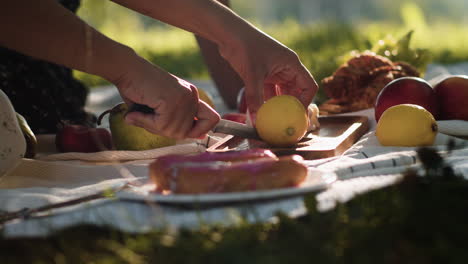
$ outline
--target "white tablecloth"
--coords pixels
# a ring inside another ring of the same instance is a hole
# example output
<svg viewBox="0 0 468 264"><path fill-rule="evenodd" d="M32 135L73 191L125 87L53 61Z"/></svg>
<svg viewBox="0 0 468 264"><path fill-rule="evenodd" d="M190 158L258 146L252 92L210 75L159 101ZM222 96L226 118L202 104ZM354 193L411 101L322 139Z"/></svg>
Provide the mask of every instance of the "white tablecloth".
<svg viewBox="0 0 468 264"><path fill-rule="evenodd" d="M118 201L114 199L102 199L54 210L39 217L9 222L3 226L3 236L8 237L37 236L48 235L58 230L78 224L92 224L112 227L129 232L144 232L161 227L173 227L198 228L201 224L214 223L224 225L235 225L243 219L251 222L262 221L274 221L276 213L280 211L293 217L305 214L306 210L302 197L293 197L280 200L253 202L195 209L177 206L148 203L143 200L139 202L125 201ZM10 175L0 179L0 211L15 211L26 207L30 208L80 197L125 184L130 178L145 181L147 174L147 160L115 164L87 165L80 162L60 161L37 161L33 163L25 161L22 168L18 168L16 175ZM377 141L374 134L375 123L372 108L355 113L369 116L371 130L358 142L342 156L328 159L308 161L309 166L325 173L335 173L340 180L331 185L329 189L317 195L319 211L333 208L336 202L344 202L361 193L393 184L400 178L403 171L410 167L418 169L420 164L416 157L414 148L404 148L382 147ZM456 172L468 178L468 141L439 134L434 145L444 156L447 141L451 138L455 140L457 149L447 156L447 162L454 167ZM97 114L120 101L113 88L103 87L93 91L87 108ZM443 73L460 73L449 68L432 65L426 75L428 79L434 78ZM196 86L203 87L217 96L210 82L197 82ZM41 163L54 162L54 171L47 170ZM227 112L221 106L219 97L214 98L220 112ZM468 68L465 63L453 69Z"/></svg>

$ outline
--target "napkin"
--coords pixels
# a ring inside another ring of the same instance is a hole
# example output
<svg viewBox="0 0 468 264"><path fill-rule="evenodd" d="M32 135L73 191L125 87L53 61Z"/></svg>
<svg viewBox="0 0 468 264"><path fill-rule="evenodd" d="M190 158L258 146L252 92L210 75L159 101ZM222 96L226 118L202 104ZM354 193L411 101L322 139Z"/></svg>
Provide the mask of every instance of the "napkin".
<svg viewBox="0 0 468 264"><path fill-rule="evenodd" d="M122 161L143 160L154 159L160 156L172 154L191 154L203 152L209 147L217 143L222 138L221 134L212 134L202 139L187 139L178 141L175 145L147 150L137 151L115 150L103 151L91 153L83 153L75 152L57 153L54 148L49 147L52 143L50 137L44 138L39 138L43 140L42 145L50 145L41 147L43 149L47 149L51 152L45 153L41 153L35 158L45 161L56 161L77 160L91 162L111 162Z"/></svg>
<svg viewBox="0 0 468 264"><path fill-rule="evenodd" d="M468 121L458 120L439 120L441 121L437 121L438 129L439 132L445 134L456 136L468 136Z"/></svg>

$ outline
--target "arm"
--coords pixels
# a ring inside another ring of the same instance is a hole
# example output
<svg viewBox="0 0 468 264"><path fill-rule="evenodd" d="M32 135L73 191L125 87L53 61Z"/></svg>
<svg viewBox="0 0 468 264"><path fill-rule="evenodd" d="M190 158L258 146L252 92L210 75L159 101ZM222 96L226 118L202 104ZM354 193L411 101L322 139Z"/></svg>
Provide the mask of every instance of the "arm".
<svg viewBox="0 0 468 264"><path fill-rule="evenodd" d="M237 104L237 97L241 88L244 87L243 81L226 60L221 56L215 43L195 35L206 65L215 84L221 96L226 104L229 108L236 108ZM219 0L217 1L229 7L229 0Z"/></svg>
<svg viewBox="0 0 468 264"><path fill-rule="evenodd" d="M219 119L219 115L206 105L198 100L197 90L191 86L138 56L133 50L106 37L89 26L54 0L17 0L3 2L0 11L0 45L10 48L27 55L59 64L103 77L116 85L124 101L129 104L137 103L146 105L153 108L157 114L144 115L137 113L127 114L127 121L155 133L176 138L195 137L200 137L210 130ZM198 120L194 126L194 117Z"/></svg>
<svg viewBox="0 0 468 264"><path fill-rule="evenodd" d="M114 2L148 16L186 30L211 41L222 47L229 46L228 43L235 40L233 39L238 35L234 32L226 32L228 28L234 31L244 31L248 29L253 29L248 23L233 12L221 4L213 0L111 0Z"/></svg>
<svg viewBox="0 0 468 264"><path fill-rule="evenodd" d="M227 60L240 77L245 85L247 103L251 113L255 113L269 94L289 94L295 96L307 107L313 99L318 87L310 72L304 67L295 53L291 50L253 26L226 7L213 0L112 0L115 2L154 18L194 33L199 36L216 44L222 57Z"/></svg>
<svg viewBox="0 0 468 264"><path fill-rule="evenodd" d="M154 1L148 0L112 0L115 2L141 13L162 21L195 33L196 38L201 50L204 60L221 96L228 107L232 108L236 107L237 96L239 91L244 85L243 81L229 63L220 55L219 48L225 42L233 42L231 39L241 35L234 32L228 32L235 28L240 31L244 31L247 29L254 29L250 25L227 8L221 4L228 5L227 0L214 1L182 0L168 1L158 0Z"/></svg>
<svg viewBox="0 0 468 264"><path fill-rule="evenodd" d="M81 20L54 0L44 0L40 1L30 0L17 0L13 1L3 1L0 11L0 45L10 48L30 56L49 61L92 74L98 75L112 82L116 79L119 73L123 71L122 66L125 62L135 56L131 49L112 40L99 33Z"/></svg>

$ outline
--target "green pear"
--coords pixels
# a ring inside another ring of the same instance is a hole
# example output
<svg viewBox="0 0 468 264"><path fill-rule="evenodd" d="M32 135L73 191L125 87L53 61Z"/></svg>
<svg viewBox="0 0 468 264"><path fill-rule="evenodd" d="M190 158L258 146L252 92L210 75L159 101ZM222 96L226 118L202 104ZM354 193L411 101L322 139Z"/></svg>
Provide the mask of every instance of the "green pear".
<svg viewBox="0 0 468 264"><path fill-rule="evenodd" d="M37 140L35 135L28 124L26 120L21 114L17 113L16 114L17 120L26 141L27 148L24 157L27 158L34 158L36 154L37 150Z"/></svg>
<svg viewBox="0 0 468 264"><path fill-rule="evenodd" d="M133 150L137 151L142 150L146 150L174 145L176 144L176 140L171 138L151 133L143 128L127 124L124 119L126 114L128 111L128 106L124 103L119 103L110 110L109 122L113 143L117 150ZM107 113L107 111L102 114L100 118Z"/></svg>

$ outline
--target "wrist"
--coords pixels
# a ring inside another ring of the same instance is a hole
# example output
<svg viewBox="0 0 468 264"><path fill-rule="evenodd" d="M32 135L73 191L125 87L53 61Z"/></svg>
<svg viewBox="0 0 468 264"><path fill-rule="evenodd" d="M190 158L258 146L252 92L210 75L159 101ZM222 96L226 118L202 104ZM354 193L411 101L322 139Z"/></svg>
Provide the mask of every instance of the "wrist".
<svg viewBox="0 0 468 264"><path fill-rule="evenodd" d="M131 69L137 65L138 61L142 59L133 49L127 46L123 45L119 45L104 58L102 59L104 62L99 64L98 66L100 73L98 75L117 86L129 73Z"/></svg>
<svg viewBox="0 0 468 264"><path fill-rule="evenodd" d="M125 75L131 65L135 64L139 57L132 48L112 40L94 30L86 37L84 56L84 66L86 72L99 76L112 83L115 84Z"/></svg>

